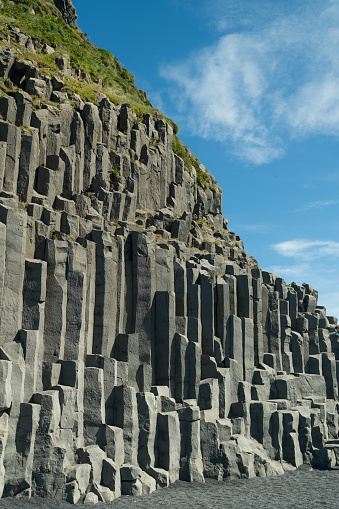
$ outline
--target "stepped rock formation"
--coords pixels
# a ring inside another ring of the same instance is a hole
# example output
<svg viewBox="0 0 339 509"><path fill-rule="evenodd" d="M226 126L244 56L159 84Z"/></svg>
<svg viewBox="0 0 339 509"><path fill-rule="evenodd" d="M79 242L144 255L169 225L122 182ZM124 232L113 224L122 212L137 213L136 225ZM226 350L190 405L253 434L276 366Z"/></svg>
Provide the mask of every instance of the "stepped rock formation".
<svg viewBox="0 0 339 509"><path fill-rule="evenodd" d="M255 260L247 255L239 238L231 232L222 216L222 194L216 186L202 185L194 169L188 172L182 159L173 152L173 129L166 121L147 114L139 121L128 104L117 106L102 96L98 106L62 92L62 73L51 78L9 48L0 52L0 74L14 90L0 96L0 380L0 495L22 497L39 496L78 502L110 501L121 495L145 494L179 480L191 481L276 475L307 462L322 468L334 466L338 456L338 343L334 328L337 322L317 302L317 292L309 285L286 284L282 278L259 269Z"/></svg>

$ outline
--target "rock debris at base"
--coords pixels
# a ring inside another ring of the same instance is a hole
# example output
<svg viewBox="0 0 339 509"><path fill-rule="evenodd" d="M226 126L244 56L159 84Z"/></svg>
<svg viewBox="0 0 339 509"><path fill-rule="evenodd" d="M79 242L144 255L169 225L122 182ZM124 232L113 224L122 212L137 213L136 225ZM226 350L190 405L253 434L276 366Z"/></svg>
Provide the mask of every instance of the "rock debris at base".
<svg viewBox="0 0 339 509"><path fill-rule="evenodd" d="M8 48L0 51L0 76L11 83L15 92L0 95L0 348L0 496L20 498L0 502L8 507L39 506L40 502L24 500L31 497L50 497L47 507L67 507L57 500L73 503L111 503L106 507L124 507L149 503L130 496L142 496L181 480L202 483L199 487L180 486L152 494L150 504L159 499L159 507L169 507L167 498L183 490L195 499L194 507L211 507L214 496L244 487L243 480L230 484L206 485L210 501L200 500L205 480L247 479L280 475L305 463L322 468L333 468L339 461L338 420L338 336L333 332L338 319L326 316L326 308L317 305L317 291L309 285L286 284L282 278L260 269L222 217L222 194L203 167L188 170L173 149L173 128L161 118L147 114L138 119L128 103L117 106L102 96L98 106L62 92L65 73L75 76L66 57L57 63L61 72L51 77L43 74L35 65ZM251 480L254 487L266 486L265 481ZM326 479L337 479L338 471L327 473ZM319 480L324 473L304 473ZM286 474L286 483L293 482L291 473Z"/></svg>

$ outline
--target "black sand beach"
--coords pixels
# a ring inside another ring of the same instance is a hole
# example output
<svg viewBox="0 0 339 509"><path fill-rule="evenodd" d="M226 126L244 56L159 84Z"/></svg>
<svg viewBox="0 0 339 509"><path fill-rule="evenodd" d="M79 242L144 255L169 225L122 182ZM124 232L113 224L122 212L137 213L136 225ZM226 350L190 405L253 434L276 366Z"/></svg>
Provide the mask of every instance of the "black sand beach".
<svg viewBox="0 0 339 509"><path fill-rule="evenodd" d="M110 503L97 503L98 509L128 509L132 508L153 509L217 509L221 508L228 509L334 509L339 508L339 495L338 491L339 475L339 469L327 471L313 470L308 466L302 466L297 471L289 472L282 476L225 482L220 482L209 480L204 484L194 483L178 482L166 489L158 490L152 494L140 497L122 497ZM65 502L42 499L26 499L0 499L0 509L68 509L72 506Z"/></svg>

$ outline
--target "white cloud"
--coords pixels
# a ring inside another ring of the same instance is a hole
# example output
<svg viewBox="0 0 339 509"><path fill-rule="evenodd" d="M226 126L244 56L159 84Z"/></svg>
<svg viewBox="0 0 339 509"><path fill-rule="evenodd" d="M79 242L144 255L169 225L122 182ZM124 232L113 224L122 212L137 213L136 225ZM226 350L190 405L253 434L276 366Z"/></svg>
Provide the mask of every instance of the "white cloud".
<svg viewBox="0 0 339 509"><path fill-rule="evenodd" d="M323 175L319 177L318 176L319 180L321 180L329 182L337 182L339 179L339 172L335 172L337 173L332 173Z"/></svg>
<svg viewBox="0 0 339 509"><path fill-rule="evenodd" d="M288 284L292 281L301 284L306 281L319 291L319 295L318 304L325 306L328 315L339 316L339 291L335 289L339 287L339 277L336 260L339 256L339 242L301 239L295 239L288 241L278 243L271 246L278 254L284 257L285 263L268 267L264 269L276 274L285 279Z"/></svg>
<svg viewBox="0 0 339 509"><path fill-rule="evenodd" d="M339 243L334 241L311 240L305 239L295 239L278 243L270 247L286 259L287 264L271 266L266 269L277 274L285 279L288 283L292 281L301 284L306 281L319 291L319 305L325 305L328 315L339 316L339 291L335 290L339 285L339 277L336 260L339 256ZM292 264L288 264L288 260L291 260Z"/></svg>
<svg viewBox="0 0 339 509"><path fill-rule="evenodd" d="M337 204L339 203L339 201L331 200L327 201L318 201L312 202L300 208L295 210L294 212L298 212L305 211L313 209L322 209L325 207Z"/></svg>
<svg viewBox="0 0 339 509"><path fill-rule="evenodd" d="M304 279L312 276L312 272L308 264L298 264L289 266L283 265L277 265L271 266L265 269L269 272L272 272L286 280L287 282L294 281L299 282Z"/></svg>
<svg viewBox="0 0 339 509"><path fill-rule="evenodd" d="M339 257L339 243L334 241L324 241L300 239L296 239L274 244L270 247L282 256L295 258L306 261L331 257Z"/></svg>
<svg viewBox="0 0 339 509"><path fill-rule="evenodd" d="M302 0L292 3L288 0L279 0L279 3L275 0L256 0L254 3L253 0L229 0L205 0L205 5L202 11L204 16L210 19L210 24L221 32L230 31L235 31L240 27L244 29L249 30L254 28L261 29L273 21L281 16L282 12L288 11L289 15L302 11L313 0Z"/></svg>
<svg viewBox="0 0 339 509"><path fill-rule="evenodd" d="M233 228L240 231L242 230L261 234L265 234L273 228L274 228L274 226L270 224L233 224L232 228Z"/></svg>
<svg viewBox="0 0 339 509"><path fill-rule="evenodd" d="M318 134L339 136L339 29L339 1L304 0L291 7L291 2L267 0L256 1L254 10L252 1L238 2L239 8L233 0L219 1L209 1L210 12L214 12L220 29L234 31L220 37L214 44L192 54L183 61L163 67L161 71L162 76L175 83L177 89L176 100L185 112L188 126L196 135L221 141L235 154L252 163L261 164L282 156L287 142L292 139Z"/></svg>

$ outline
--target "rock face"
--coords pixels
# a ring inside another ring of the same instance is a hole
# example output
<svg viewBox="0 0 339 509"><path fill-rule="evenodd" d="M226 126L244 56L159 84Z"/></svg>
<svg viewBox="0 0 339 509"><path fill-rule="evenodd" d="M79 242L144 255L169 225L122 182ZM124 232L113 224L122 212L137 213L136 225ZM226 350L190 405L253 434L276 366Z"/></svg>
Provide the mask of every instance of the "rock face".
<svg viewBox="0 0 339 509"><path fill-rule="evenodd" d="M310 285L287 285L279 276L260 270L254 259L248 257L239 238L231 232L221 214L221 190L201 185L193 167L189 173L181 158L173 152L173 129L161 119L146 115L138 121L128 104L116 106L103 96L99 104L83 103L78 96L70 104L59 77L43 77L31 62L21 60L9 51L0 53L0 74L19 86L18 91L0 97L0 383L0 495L5 496L41 496L88 504L111 500L122 495L142 495L180 479L203 482L206 477L218 479L276 475L309 461L322 468L332 467L338 458L338 336L334 332L336 318L326 316L326 309L317 305L317 292Z"/></svg>
<svg viewBox="0 0 339 509"><path fill-rule="evenodd" d="M71 1L72 0L54 0L54 3L61 13L64 20L70 27L75 29L76 27L76 20L77 18L76 11Z"/></svg>

